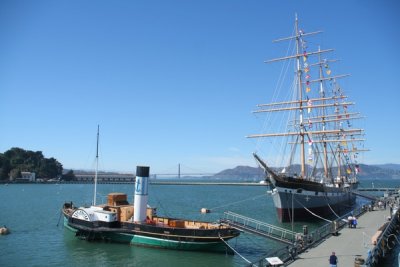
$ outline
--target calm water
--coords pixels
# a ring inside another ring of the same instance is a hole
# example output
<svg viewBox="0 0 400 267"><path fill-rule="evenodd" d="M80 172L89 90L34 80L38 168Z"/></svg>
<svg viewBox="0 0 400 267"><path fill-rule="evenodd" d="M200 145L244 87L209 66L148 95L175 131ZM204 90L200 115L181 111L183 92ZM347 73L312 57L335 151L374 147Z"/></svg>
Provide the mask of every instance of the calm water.
<svg viewBox="0 0 400 267"><path fill-rule="evenodd" d="M0 266L180 266L243 266L246 262L238 256L212 253L190 252L149 248L119 244L109 244L83 241L75 238L74 234L64 228L60 219L60 208L65 201L73 201L77 205L89 204L92 200L93 186L80 184L42 184L13 184L6 186L0 184L0 225L5 225L11 229L12 233L6 236L0 236ZM228 210L272 224L278 224L271 197L266 193L267 187L249 186L163 186L151 185L149 189L149 205L157 207L159 215L165 215L180 218L189 218L195 220L215 221L222 216L223 212ZM279 243L247 234L243 234L229 243L251 262L257 260L270 251L283 245ZM110 192L124 192L132 199L133 185L98 185L98 202L106 202L106 195ZM202 215L199 211L204 207L212 209L211 213ZM304 223L296 223L295 230L301 232ZM310 230L324 223L309 224ZM290 224L282 224L290 230Z"/></svg>

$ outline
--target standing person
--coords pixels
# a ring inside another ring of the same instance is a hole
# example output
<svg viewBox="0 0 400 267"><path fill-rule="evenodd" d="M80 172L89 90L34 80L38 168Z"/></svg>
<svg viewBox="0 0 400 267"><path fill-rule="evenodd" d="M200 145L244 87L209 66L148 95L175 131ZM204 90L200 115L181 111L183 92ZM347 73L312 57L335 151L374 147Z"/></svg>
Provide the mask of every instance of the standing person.
<svg viewBox="0 0 400 267"><path fill-rule="evenodd" d="M336 254L335 256L335 252L332 252L332 253L329 259L330 267L337 267L337 264L338 260Z"/></svg>
<svg viewBox="0 0 400 267"><path fill-rule="evenodd" d="M353 228L356 228L358 223L357 220L357 218L355 217L353 217Z"/></svg>
<svg viewBox="0 0 400 267"><path fill-rule="evenodd" d="M349 216L348 217L348 227L351 228L352 228L353 221L353 217L351 215Z"/></svg>

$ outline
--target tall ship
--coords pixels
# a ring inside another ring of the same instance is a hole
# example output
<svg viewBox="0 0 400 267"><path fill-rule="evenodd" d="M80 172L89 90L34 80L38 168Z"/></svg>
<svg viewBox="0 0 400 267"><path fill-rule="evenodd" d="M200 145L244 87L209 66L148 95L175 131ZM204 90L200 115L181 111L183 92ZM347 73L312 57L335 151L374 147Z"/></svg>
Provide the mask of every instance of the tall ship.
<svg viewBox="0 0 400 267"><path fill-rule="evenodd" d="M311 48L316 43L311 38L322 31L306 32L301 29L296 15L293 35L273 41L278 42L289 41L289 47L285 56L266 61L266 63L281 62L282 67L272 103L259 104L253 112L257 115L262 115L264 123L262 133L246 136L250 138L257 138L257 151L253 154L256 161L265 171L266 179L270 181L272 188L272 196L279 220L285 222L297 220L322 219L339 215L343 211L347 210L355 204L356 195L352 193L358 186L357 176L360 171L359 162L360 153L364 151L364 130L356 125L362 117L354 108L355 103L350 101L340 83L347 74L335 74L331 67L339 60L325 58L334 49L322 49L318 46ZM261 156L261 147L268 152L268 156ZM291 76L289 82L285 82L284 75ZM263 144L268 140L268 145Z"/></svg>
<svg viewBox="0 0 400 267"><path fill-rule="evenodd" d="M239 231L227 225L220 222L209 222L167 217L158 215L155 208L148 206L148 185L150 168L147 166L137 166L135 184L132 188L134 192L134 203L129 203L127 194L123 193L108 193L107 203L96 204L97 178L97 163L94 181L94 196L92 205L84 206L76 206L71 202L65 202L62 208L62 212L64 219L64 226L68 229L74 232L77 237L89 241L103 241L169 249L199 251L205 251L233 253L232 249L226 241L239 235ZM96 153L96 162L98 162L98 153Z"/></svg>

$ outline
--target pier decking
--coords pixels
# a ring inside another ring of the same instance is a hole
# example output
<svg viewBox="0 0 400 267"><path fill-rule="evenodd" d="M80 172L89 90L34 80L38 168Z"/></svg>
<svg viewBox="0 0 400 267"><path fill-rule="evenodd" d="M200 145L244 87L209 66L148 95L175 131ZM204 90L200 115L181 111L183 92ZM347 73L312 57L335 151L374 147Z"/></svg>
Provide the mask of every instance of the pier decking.
<svg viewBox="0 0 400 267"><path fill-rule="evenodd" d="M354 266L355 258L360 257L366 259L368 254L368 251L374 247L372 243L371 239L380 227L386 222L389 215L389 209L385 210L379 210L368 212L358 218L358 224L357 228L345 228L340 231L338 236L332 236L327 239L316 247L310 248L305 252L299 255L297 259L288 266L295 267L324 266L329 266L328 258L334 250L338 260L338 266Z"/></svg>

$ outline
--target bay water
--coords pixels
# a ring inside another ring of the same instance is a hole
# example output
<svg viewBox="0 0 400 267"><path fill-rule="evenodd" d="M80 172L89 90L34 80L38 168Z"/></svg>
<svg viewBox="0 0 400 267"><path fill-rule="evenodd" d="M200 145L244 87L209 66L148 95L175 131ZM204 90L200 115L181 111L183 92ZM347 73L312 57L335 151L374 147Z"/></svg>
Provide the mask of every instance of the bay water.
<svg viewBox="0 0 400 267"><path fill-rule="evenodd" d="M60 211L63 203L71 201L78 206L91 204L93 197L93 185L89 184L10 184L0 186L0 226L6 225L11 231L10 235L0 236L0 266L147 266L243 266L247 264L240 256L206 252L192 252L150 248L131 245L84 241L76 238L72 232L64 228ZM230 211L268 223L291 229L291 223L278 223L271 196L267 193L268 187L264 186L192 185L149 185L149 205L157 208L158 215L195 220L216 221L223 216L223 211ZM269 252L283 246L283 244L243 232L239 237L229 241L230 245L249 261L257 261ZM119 192L128 194L129 201L133 203L133 184L98 184L97 189L97 203L105 203L109 192ZM295 231L302 232L302 226L306 223L311 231L324 224L323 220L310 223L299 222L294 224ZM205 214L200 213L201 208L211 209L211 213Z"/></svg>

